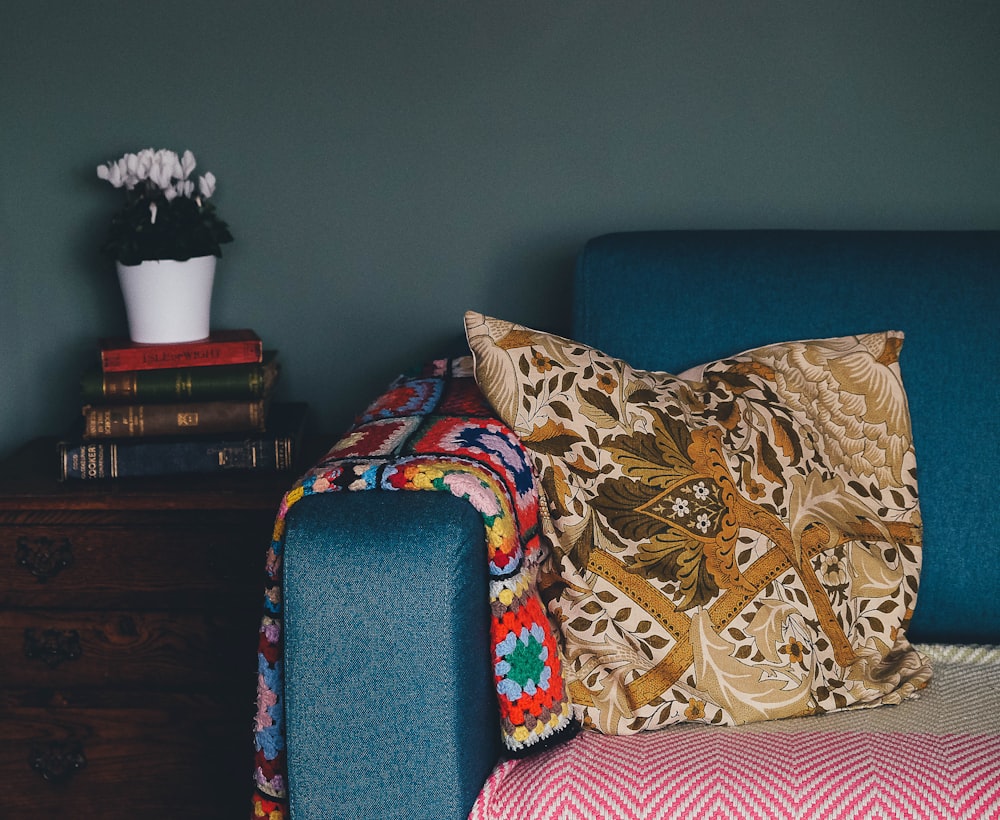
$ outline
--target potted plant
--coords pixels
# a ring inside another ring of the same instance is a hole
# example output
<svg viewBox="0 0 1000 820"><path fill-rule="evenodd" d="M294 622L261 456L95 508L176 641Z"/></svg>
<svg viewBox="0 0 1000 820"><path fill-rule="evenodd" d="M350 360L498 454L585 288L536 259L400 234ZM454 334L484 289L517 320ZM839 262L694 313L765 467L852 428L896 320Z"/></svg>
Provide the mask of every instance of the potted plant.
<svg viewBox="0 0 1000 820"><path fill-rule="evenodd" d="M102 251L115 261L126 307L130 337L138 343L178 343L209 336L211 295L217 257L222 256L221 245L232 240L227 224L220 219L209 201L217 184L211 172L193 179L196 159L190 150L178 156L176 152L149 148L97 167L97 176L125 193L125 203L112 219Z"/></svg>

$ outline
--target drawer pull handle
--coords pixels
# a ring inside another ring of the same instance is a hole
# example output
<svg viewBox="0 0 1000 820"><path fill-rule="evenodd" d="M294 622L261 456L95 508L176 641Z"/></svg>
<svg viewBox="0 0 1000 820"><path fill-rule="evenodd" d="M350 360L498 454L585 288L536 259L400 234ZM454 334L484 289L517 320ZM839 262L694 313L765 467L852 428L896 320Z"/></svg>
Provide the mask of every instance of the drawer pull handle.
<svg viewBox="0 0 1000 820"><path fill-rule="evenodd" d="M81 657L82 652L78 630L63 630L47 629L38 634L34 628L25 628L24 633L24 654L27 658L40 660L51 669L56 667L63 662L76 660Z"/></svg>
<svg viewBox="0 0 1000 820"><path fill-rule="evenodd" d="M26 568L41 584L55 577L64 569L72 565L74 560L71 544L68 539L63 539L58 543L46 537L36 538L33 545L25 536L17 539L15 555L17 564Z"/></svg>
<svg viewBox="0 0 1000 820"><path fill-rule="evenodd" d="M47 781L53 783L64 783L80 770L85 767L87 763L82 744L77 741L53 741L43 745L38 745L33 748L30 755L30 764L32 769L40 774Z"/></svg>

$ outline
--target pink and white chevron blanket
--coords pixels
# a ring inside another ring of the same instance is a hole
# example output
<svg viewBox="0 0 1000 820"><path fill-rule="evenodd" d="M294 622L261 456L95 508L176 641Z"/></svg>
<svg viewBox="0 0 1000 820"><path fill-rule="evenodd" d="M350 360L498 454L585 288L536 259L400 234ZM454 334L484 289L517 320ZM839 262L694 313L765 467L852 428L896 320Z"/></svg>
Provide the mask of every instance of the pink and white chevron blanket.
<svg viewBox="0 0 1000 820"><path fill-rule="evenodd" d="M730 728L686 725L630 736L609 736L585 731L567 743L529 759L502 761L490 776L471 813L470 820L727 820L738 818L765 820L992 820L1000 817L1000 647L920 646L932 658L936 677L920 698L889 707L759 723Z"/></svg>

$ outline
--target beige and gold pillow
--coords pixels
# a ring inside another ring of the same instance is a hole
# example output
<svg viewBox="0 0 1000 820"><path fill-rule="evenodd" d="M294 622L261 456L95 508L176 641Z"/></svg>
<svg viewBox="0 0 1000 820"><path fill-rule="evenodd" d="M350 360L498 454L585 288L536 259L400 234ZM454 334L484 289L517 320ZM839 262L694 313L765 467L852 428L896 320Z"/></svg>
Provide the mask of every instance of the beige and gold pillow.
<svg viewBox="0 0 1000 820"><path fill-rule="evenodd" d="M916 600L921 559L921 528L909 417L897 359L903 334L890 332L767 346L675 375L643 371L577 342L469 312L464 319L478 384L497 412L529 449L548 511L544 529L553 546L552 570L543 574L542 593L561 632L571 696L584 723L607 733L625 734L687 720L732 724L896 702L926 684L931 670L906 639L905 629Z"/></svg>

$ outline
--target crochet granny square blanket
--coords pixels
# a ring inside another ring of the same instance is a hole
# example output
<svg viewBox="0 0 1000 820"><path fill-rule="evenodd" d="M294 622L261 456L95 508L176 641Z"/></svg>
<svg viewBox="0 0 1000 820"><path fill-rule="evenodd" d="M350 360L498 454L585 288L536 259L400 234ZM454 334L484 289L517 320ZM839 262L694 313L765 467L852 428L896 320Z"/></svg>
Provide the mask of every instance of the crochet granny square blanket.
<svg viewBox="0 0 1000 820"><path fill-rule="evenodd" d="M564 683L557 644L536 586L537 575L544 553L539 524L539 502L529 461L512 431L499 421L474 382L471 357L433 361L417 374L399 377L360 417L344 437L285 494L278 511L266 565L267 581L258 645L258 680L252 818L287 819L287 783L283 710L282 563L285 522L290 507L307 495L339 491L406 490L442 491L467 500L482 514L485 529L491 613L491 648L503 746L512 757L534 751L571 736L577 727Z"/></svg>

